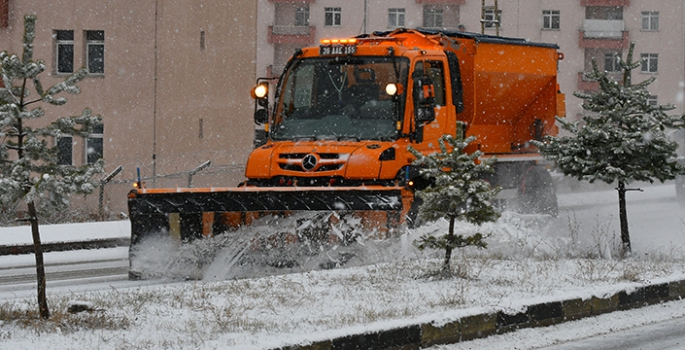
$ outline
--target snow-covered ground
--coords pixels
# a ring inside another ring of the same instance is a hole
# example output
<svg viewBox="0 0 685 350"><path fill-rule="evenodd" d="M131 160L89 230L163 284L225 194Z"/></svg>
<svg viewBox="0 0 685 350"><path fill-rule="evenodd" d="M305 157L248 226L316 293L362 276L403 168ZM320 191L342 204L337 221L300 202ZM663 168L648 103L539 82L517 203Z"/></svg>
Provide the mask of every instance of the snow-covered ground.
<svg viewBox="0 0 685 350"><path fill-rule="evenodd" d="M84 241L100 239L130 237L130 222L126 220L125 221L103 222L92 222L73 224L63 224L44 226L39 226L42 243L58 242L63 242ZM0 228L0 245L13 245L32 244L31 232L29 226L6 227Z"/></svg>
<svg viewBox="0 0 685 350"><path fill-rule="evenodd" d="M466 249L457 253L452 262L454 267L464 278L441 279L432 274L440 268L441 252L418 252L410 242L422 234L447 228L444 222L427 225L386 242L365 241L366 259L351 259L347 267L329 270L307 269L298 273L282 274L283 270L264 270L261 277L225 280L237 272L227 271L225 261L219 258L205 267L203 281L163 281L105 288L99 286L89 291L47 285L53 320L44 324L26 321L24 314L36 308L34 298L3 296L0 306L0 349L217 349L268 349L430 321L445 322L485 311L519 312L531 304L564 299L599 297L646 284L685 279L685 260L682 248L685 242L682 211L675 202L673 185L645 187L645 192L628 198L635 255L625 260L612 259L616 248L616 217L610 218L604 211L615 213L615 191L561 195L559 201L564 209L558 218L527 216L506 212L496 224L484 225L480 231L489 234L487 250ZM530 349L577 336L587 336L685 315L685 302L673 302L665 306L650 307L634 314L614 313L593 321L581 321L573 331L560 330L557 337L541 337L533 330L455 345L454 349ZM128 222L120 222L47 226L42 229L43 241L78 240L77 236L105 238L128 236ZM0 244L30 242L30 231L25 228L0 228ZM67 261L89 255L122 254L102 251L47 254L46 260ZM0 257L0 267L31 264L32 256ZM95 311L71 315L65 310L73 300L91 306ZM604 201L608 206L590 207ZM13 322L8 314L20 315Z"/></svg>

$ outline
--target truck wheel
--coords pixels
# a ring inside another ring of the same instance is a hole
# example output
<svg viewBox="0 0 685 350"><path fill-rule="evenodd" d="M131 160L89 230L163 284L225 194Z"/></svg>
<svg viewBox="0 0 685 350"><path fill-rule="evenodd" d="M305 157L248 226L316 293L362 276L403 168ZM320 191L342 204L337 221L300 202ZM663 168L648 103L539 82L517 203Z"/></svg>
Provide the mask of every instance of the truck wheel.
<svg viewBox="0 0 685 350"><path fill-rule="evenodd" d="M522 176L518 191L518 208L522 213L541 214L546 214L554 216L558 216L558 206L556 194L556 187L552 178L547 169L539 165L535 165L528 168Z"/></svg>

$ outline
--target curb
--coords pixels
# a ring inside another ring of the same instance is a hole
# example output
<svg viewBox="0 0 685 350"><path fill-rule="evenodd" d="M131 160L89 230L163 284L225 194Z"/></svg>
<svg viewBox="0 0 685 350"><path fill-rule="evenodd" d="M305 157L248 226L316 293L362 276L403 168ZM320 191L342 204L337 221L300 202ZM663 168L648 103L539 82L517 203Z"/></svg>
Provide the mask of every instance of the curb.
<svg viewBox="0 0 685 350"><path fill-rule="evenodd" d="M112 248L126 246L130 246L130 238L120 237L122 238L99 239L86 241L64 242L41 243L43 252L55 252L75 250L93 249ZM35 252L33 244L27 244L25 245L14 245L12 246L0 245L0 256L7 255L33 254Z"/></svg>
<svg viewBox="0 0 685 350"><path fill-rule="evenodd" d="M621 291L603 298L594 297L584 300L580 298L529 305L526 311L513 314L508 314L502 311L472 315L447 323L441 322L439 326L434 322L422 323L381 331L346 336L304 345L294 345L277 348L271 350L346 350L419 349L433 345L450 344L501 334L524 328L544 327L616 311L627 310L678 299L685 297L685 280L642 286L631 292Z"/></svg>

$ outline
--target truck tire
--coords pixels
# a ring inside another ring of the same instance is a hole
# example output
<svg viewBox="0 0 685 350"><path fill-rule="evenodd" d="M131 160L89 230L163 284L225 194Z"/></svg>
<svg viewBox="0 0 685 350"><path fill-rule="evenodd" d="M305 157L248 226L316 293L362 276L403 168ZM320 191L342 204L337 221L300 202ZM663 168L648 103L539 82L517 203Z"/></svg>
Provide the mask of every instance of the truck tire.
<svg viewBox="0 0 685 350"><path fill-rule="evenodd" d="M544 167L540 165L533 165L526 170L522 175L520 184L518 190L518 210L523 213L532 214L545 214L554 216L558 216L558 206L556 192L556 187L553 179L548 170Z"/></svg>

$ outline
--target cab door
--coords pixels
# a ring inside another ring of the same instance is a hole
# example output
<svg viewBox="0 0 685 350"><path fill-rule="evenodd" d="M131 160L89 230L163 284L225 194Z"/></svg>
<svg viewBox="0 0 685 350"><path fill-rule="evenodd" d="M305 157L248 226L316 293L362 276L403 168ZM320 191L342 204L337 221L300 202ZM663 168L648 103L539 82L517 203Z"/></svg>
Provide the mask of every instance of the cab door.
<svg viewBox="0 0 685 350"><path fill-rule="evenodd" d="M413 80L421 79L421 77L428 77L432 84L434 99L434 104L435 118L430 122L422 124L420 123L415 123L414 127L417 134L416 140L418 141L413 147L422 152L440 149L436 139L447 133L454 134L454 125L451 129L448 123L449 117L447 88L445 76L445 70L447 65L443 57L432 57L426 56L415 62L412 77ZM410 85L415 89L417 85L413 81ZM417 96L413 92L410 96Z"/></svg>

